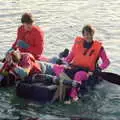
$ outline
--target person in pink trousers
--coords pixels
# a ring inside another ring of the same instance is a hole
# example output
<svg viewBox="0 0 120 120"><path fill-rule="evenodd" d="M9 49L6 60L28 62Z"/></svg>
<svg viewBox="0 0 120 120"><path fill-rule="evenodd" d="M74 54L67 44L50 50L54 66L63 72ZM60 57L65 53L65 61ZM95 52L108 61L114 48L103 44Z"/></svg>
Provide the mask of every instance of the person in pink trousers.
<svg viewBox="0 0 120 120"><path fill-rule="evenodd" d="M62 65L55 65L53 66L53 70L57 76L61 76L59 75L64 72L65 73L72 79L82 84L83 81L87 80L89 76L93 75L93 72L97 70L99 71L103 70L109 66L110 62L110 61L107 55L106 54L105 50L102 43L98 40L94 40L93 38L95 31L95 29L90 25L85 25L82 30L82 36L84 37L77 36L71 50L69 54L63 61L68 63L68 66ZM70 92L70 96L72 99L72 101L77 101L78 99L78 95L77 90L76 88L72 88ZM98 65L98 63L99 57L102 61L102 63ZM71 100L67 102L70 103L71 101Z"/></svg>

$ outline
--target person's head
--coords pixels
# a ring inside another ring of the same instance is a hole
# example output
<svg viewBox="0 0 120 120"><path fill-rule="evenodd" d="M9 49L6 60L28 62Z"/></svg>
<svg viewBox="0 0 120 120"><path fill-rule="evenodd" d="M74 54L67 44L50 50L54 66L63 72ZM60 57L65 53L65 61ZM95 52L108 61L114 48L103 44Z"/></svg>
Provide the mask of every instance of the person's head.
<svg viewBox="0 0 120 120"><path fill-rule="evenodd" d="M10 54L14 63L19 63L19 62L21 58L21 54L19 50L18 49L13 51L10 53Z"/></svg>
<svg viewBox="0 0 120 120"><path fill-rule="evenodd" d="M32 25L34 21L31 13L24 13L21 18L21 22L24 26L25 30L30 31L32 29Z"/></svg>
<svg viewBox="0 0 120 120"><path fill-rule="evenodd" d="M92 27L89 23L88 25L85 25L82 30L82 34L85 39L89 42L90 42L94 39L93 38L95 32L95 29L93 27L93 25Z"/></svg>

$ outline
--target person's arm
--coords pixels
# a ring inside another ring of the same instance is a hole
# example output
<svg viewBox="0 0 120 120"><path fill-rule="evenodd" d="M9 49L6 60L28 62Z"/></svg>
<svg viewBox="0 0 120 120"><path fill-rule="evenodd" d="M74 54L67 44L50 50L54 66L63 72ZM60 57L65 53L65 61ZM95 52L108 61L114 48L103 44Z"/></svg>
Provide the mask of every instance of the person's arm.
<svg viewBox="0 0 120 120"><path fill-rule="evenodd" d="M22 31L20 26L17 31L17 36L16 40L8 50L7 49L6 55L14 50L16 50L18 48L17 43L20 38L21 40L21 35L22 37L21 32Z"/></svg>
<svg viewBox="0 0 120 120"><path fill-rule="evenodd" d="M71 50L69 54L64 60L65 61L69 63L71 62L74 56L74 51L73 53L75 46L75 41L74 43ZM76 42L77 37L75 40Z"/></svg>
<svg viewBox="0 0 120 120"><path fill-rule="evenodd" d="M71 51L68 56L64 59L64 61L70 63L72 60L74 56L73 52Z"/></svg>
<svg viewBox="0 0 120 120"><path fill-rule="evenodd" d="M99 57L102 61L103 62L99 65L98 66L95 71L96 72L101 72L99 71L103 70L109 66L110 62L110 61L107 55L106 54L106 53L103 47L102 47L100 51ZM93 72L89 71L87 77L91 76L92 74L93 76Z"/></svg>
<svg viewBox="0 0 120 120"><path fill-rule="evenodd" d="M23 26L20 26L17 31L17 34L16 41L13 43L12 48L15 49L19 46L17 46L18 40L23 40L24 34L25 34L24 31Z"/></svg>
<svg viewBox="0 0 120 120"><path fill-rule="evenodd" d="M102 70L103 70L109 66L110 62L110 61L103 47L102 46L99 56L101 58L102 62L99 66L101 69Z"/></svg>

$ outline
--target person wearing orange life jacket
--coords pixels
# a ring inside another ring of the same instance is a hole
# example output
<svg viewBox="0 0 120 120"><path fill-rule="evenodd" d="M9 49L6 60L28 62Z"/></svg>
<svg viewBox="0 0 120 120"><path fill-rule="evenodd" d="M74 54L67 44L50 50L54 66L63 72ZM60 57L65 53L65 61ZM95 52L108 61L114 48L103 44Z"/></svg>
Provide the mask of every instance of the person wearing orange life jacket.
<svg viewBox="0 0 120 120"><path fill-rule="evenodd" d="M40 73L41 71L40 65L36 62L34 56L32 54L28 53L21 52L17 49L18 50L14 50L8 53L5 59L5 61L0 71L1 75L5 75L3 74L7 72L9 76L9 73L12 73L15 77L17 79L24 79L26 77L35 73Z"/></svg>
<svg viewBox="0 0 120 120"><path fill-rule="evenodd" d="M41 56L42 52L43 54L44 42L44 33L41 28L33 24L34 21L31 13L24 13L22 16L21 21L22 25L18 28L17 32L17 36L16 40L13 44L11 49L8 50L8 52L12 50L13 49L20 48L18 49L22 52L28 52L32 54L35 58L35 59L39 60Z"/></svg>
<svg viewBox="0 0 120 120"><path fill-rule="evenodd" d="M95 32L94 28L90 25L85 25L82 30L82 33L83 37L78 36L75 40L75 42L70 53L69 54L65 59L66 62L68 62L71 68L65 69L67 68L62 69L64 68L59 66L54 67L54 70L58 76L59 76L61 72L64 72L70 77L74 80L80 82L78 83L82 83L82 81L87 80L89 76L93 74L93 73L96 69L98 70L102 70L108 67L110 63L110 62L103 47L102 43L97 40L93 40L94 32ZM70 97L75 101L78 100L77 90L74 88L73 87L70 93ZM100 57L102 61L102 64L98 66L97 67L97 62Z"/></svg>

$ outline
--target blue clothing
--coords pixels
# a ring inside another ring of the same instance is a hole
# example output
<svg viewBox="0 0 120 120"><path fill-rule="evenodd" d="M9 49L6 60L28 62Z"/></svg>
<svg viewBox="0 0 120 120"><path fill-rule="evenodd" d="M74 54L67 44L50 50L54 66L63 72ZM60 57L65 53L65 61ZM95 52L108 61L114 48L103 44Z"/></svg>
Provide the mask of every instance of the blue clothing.
<svg viewBox="0 0 120 120"><path fill-rule="evenodd" d="M42 73L44 74L55 75L54 71L53 70L53 64L51 63L43 62L39 62L40 66L41 64Z"/></svg>
<svg viewBox="0 0 120 120"><path fill-rule="evenodd" d="M12 48L10 48L6 53L6 55L11 52L15 50Z"/></svg>
<svg viewBox="0 0 120 120"><path fill-rule="evenodd" d="M28 76L28 72L24 69L20 67L15 68L14 70L20 77L21 78L26 78L24 77Z"/></svg>
<svg viewBox="0 0 120 120"><path fill-rule="evenodd" d="M27 49L29 46L26 42L22 40L18 40L17 44L20 48Z"/></svg>

